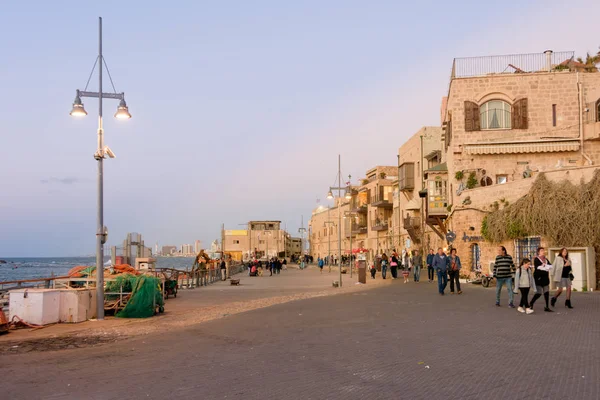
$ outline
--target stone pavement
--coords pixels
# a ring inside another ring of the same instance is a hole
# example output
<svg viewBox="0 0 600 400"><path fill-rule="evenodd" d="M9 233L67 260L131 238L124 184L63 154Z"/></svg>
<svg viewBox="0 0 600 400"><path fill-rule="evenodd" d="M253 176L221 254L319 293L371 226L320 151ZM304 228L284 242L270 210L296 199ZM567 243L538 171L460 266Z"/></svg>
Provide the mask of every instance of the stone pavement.
<svg viewBox="0 0 600 400"><path fill-rule="evenodd" d="M101 335L111 335L119 337L143 334L183 327L250 310L301 299L331 295L370 288L391 282L380 279L373 280L369 278L368 285L356 285L357 275L342 274L343 289L333 288L332 282L339 279L338 270L320 273L314 265L302 271L292 266L278 275L270 276L267 270L262 277L248 277L245 271L233 277L241 280L240 286L231 286L229 282L217 282L208 286L192 289L180 289L178 297L167 300L165 307L165 313L150 319L124 319L108 317L102 322L93 321L77 324L59 324L36 330L25 329L14 331L7 335L0 335L0 346L4 343L15 344L12 342L71 336L83 337ZM30 351L30 347L19 346L10 352ZM37 349L44 346L37 344Z"/></svg>
<svg viewBox="0 0 600 400"><path fill-rule="evenodd" d="M276 305L230 316L166 333L149 335L95 348L0 356L0 374L6 378L1 389L13 399L38 398L55 399L184 398L229 399L600 399L600 296L596 293L576 293L573 299L575 310L566 310L562 302L554 313L542 313L539 305L534 315L524 315L506 307L506 290L503 294L503 307L494 307L494 290L464 284L462 295L438 296L435 284L394 281L369 290L358 290L335 296L319 297Z"/></svg>

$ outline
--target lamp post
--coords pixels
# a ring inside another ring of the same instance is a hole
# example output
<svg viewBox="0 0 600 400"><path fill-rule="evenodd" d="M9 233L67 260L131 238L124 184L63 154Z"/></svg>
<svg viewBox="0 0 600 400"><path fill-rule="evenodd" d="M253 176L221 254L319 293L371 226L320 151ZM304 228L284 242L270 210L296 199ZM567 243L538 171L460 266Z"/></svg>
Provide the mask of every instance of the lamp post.
<svg viewBox="0 0 600 400"><path fill-rule="evenodd" d="M107 238L107 229L104 225L103 218L103 161L105 157L116 158L110 147L104 145L103 116L103 98L110 99L120 100L118 108L114 116L118 119L127 119L132 118L125 101L124 93L116 93L111 77L102 54L102 19L100 16L99 21L99 50L96 62L99 66L98 70L99 80L99 85L98 92L87 91L87 87L83 90L76 90L76 95L70 115L77 117L82 117L88 115L81 100L82 97L94 98L98 98L99 109L98 110L98 126L97 133L98 137L97 141L98 147L93 157L98 163L97 202L96 258L96 282L97 304L97 320L104 320L104 256L103 247ZM112 93L103 93L103 69L106 65L114 92Z"/></svg>
<svg viewBox="0 0 600 400"><path fill-rule="evenodd" d="M327 229L328 243L328 262L329 272L331 272L331 232L329 228ZM327 225L331 225L335 226L335 222L329 220L329 205L328 208L328 221L324 221L324 227L327 227Z"/></svg>
<svg viewBox="0 0 600 400"><path fill-rule="evenodd" d="M301 253L300 257L301 259L300 264L302 270L304 267L304 246L305 248L304 241L304 237L306 230L303 225L303 216L301 216L301 228L298 229L298 231L301 235Z"/></svg>
<svg viewBox="0 0 600 400"><path fill-rule="evenodd" d="M352 245L352 228L354 220L358 214L354 212L349 211L344 213L344 218L350 217L350 244L349 242L350 248L350 277L352 277L352 268L353 270L352 261L353 250Z"/></svg>
<svg viewBox="0 0 600 400"><path fill-rule="evenodd" d="M337 173L338 187L330 187L327 197L329 199L334 199L333 190L337 190L338 192L337 201L338 199L338 256L340 261L338 267L339 265L339 287L342 287L342 278L341 255L341 218L342 220L341 211L341 206L342 196L341 191L345 189L345 198L348 199L351 197L350 190L349 186L341 187L341 157L342 156L338 155L338 175Z"/></svg>

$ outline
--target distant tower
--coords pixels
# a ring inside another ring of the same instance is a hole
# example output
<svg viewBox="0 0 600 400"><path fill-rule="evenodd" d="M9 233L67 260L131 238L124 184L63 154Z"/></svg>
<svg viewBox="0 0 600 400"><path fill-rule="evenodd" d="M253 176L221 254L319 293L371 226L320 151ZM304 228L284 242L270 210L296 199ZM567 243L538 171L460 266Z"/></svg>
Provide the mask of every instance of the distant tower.
<svg viewBox="0 0 600 400"><path fill-rule="evenodd" d="M159 253L159 246L158 242L156 242L155 247L154 255L158 255Z"/></svg>
<svg viewBox="0 0 600 400"><path fill-rule="evenodd" d="M202 249L202 242L200 240L196 240L194 244L194 250L197 255Z"/></svg>

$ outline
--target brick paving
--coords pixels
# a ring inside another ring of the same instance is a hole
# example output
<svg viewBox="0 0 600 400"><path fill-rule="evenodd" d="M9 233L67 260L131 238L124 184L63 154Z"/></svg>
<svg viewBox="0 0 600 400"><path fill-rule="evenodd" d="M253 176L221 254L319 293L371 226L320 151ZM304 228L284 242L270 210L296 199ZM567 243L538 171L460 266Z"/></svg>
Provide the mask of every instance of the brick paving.
<svg viewBox="0 0 600 400"><path fill-rule="evenodd" d="M0 358L0 372L5 378L2 389L12 399L29 398L64 399L173 398L242 399L600 399L600 296L596 293L574 293L574 310L566 310L562 301L553 313L542 313L539 304L534 315L524 315L506 307L507 291L503 292L503 308L494 307L494 290L465 284L462 295L438 296L435 284L394 281L376 288L286 303L239 314L167 333L150 335L96 348L4 356Z"/></svg>

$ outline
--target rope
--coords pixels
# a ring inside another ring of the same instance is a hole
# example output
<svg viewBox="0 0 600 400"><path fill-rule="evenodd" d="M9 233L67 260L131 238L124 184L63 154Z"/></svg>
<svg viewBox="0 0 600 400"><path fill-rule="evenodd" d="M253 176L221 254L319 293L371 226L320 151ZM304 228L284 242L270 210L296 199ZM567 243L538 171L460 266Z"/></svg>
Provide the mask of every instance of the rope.
<svg viewBox="0 0 600 400"><path fill-rule="evenodd" d="M98 58L100 57L96 57L96 59L92 69L89 76L86 84L85 87L84 91L87 91L88 86L94 71L97 64Z"/></svg>
<svg viewBox="0 0 600 400"><path fill-rule="evenodd" d="M108 75L113 89L113 91L116 95L116 90L111 76L110 71L108 67L104 57L103 58L103 62L107 70Z"/></svg>

